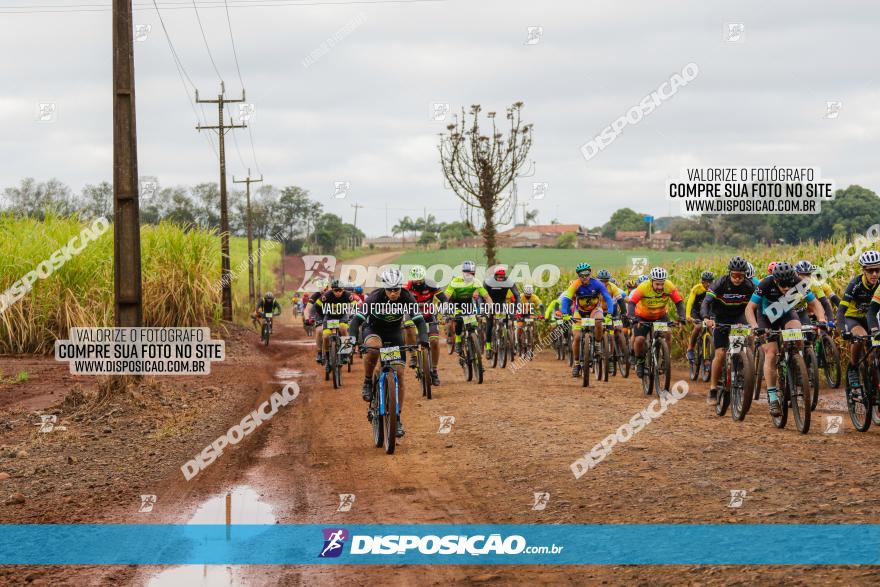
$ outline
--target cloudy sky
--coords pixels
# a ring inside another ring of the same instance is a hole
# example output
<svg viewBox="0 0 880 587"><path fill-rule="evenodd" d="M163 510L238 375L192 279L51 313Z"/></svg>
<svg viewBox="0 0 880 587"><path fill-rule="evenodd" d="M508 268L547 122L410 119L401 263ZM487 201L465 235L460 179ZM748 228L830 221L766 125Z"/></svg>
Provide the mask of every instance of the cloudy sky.
<svg viewBox="0 0 880 587"><path fill-rule="evenodd" d="M229 0L232 26L248 100L257 107L250 124L256 162L247 130L227 139L228 175L262 172L268 184L303 186L329 210L351 222L355 203L361 204L357 223L370 236L386 233L386 205L391 226L402 215L420 216L425 208L444 222L460 218L458 199L443 184L436 145L446 123L430 120L432 103L449 103L454 112L473 103L501 112L514 101L524 101L524 119L534 124L534 176L519 179L519 196L539 211L539 220L598 226L618 207L627 206L659 216L677 212L663 196L665 182L687 166L817 166L841 188L854 182L879 191L880 104L874 35L880 4L852 2L526 2L474 0L337 4L284 0ZM58 178L78 191L84 184L112 179L111 15L108 0L2 0L0 11L3 85L0 89L0 188L16 184L23 177ZM139 174L157 176L162 186L217 181L216 155L196 124L188 83L181 82L152 0L135 0L135 24L152 26L145 40L135 43ZM204 97L216 97L219 86L191 1L159 0L160 11L184 68ZM579 147L691 61L699 66L699 76L588 162ZM231 98L241 91L222 2L198 1L207 42ZM303 61L339 30L341 40L309 66ZM40 102L56 103L55 122L37 122L36 111ZM742 23L744 32L737 42L727 40L727 24ZM351 182L346 199L333 198L335 181ZM532 182L548 183L544 199L531 200ZM539 26L544 32L537 43L527 44L528 28ZM842 103L837 118L826 117L828 100ZM216 106L205 106L208 124L216 124ZM36 12L75 5L79 11Z"/></svg>

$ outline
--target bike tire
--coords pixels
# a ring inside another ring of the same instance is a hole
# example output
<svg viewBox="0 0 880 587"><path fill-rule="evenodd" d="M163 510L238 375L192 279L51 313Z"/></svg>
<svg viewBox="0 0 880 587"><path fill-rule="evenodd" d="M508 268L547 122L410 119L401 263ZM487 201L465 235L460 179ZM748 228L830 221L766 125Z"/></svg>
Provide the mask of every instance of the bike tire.
<svg viewBox="0 0 880 587"><path fill-rule="evenodd" d="M714 347L714 343L711 334L707 333L704 337L705 343L704 341L703 355L700 368L701 372L701 380L704 382L709 382L711 378L711 365L715 350Z"/></svg>
<svg viewBox="0 0 880 587"><path fill-rule="evenodd" d="M611 351L608 358L608 364L607 369L612 376L616 377L618 373L618 358L616 344L613 333L606 332L605 339L605 346Z"/></svg>
<svg viewBox="0 0 880 587"><path fill-rule="evenodd" d="M473 360L473 355L476 351L472 348L470 336L466 334L466 338L462 342L462 367L465 373L466 381L472 381L474 375L473 370L474 361Z"/></svg>
<svg viewBox="0 0 880 587"><path fill-rule="evenodd" d="M370 408L372 416L371 420L373 435L373 443L376 448L382 447L384 443L384 433L382 417L379 413L379 394L385 392L379 382L381 380L375 380L373 384L373 397L370 404Z"/></svg>
<svg viewBox="0 0 880 587"><path fill-rule="evenodd" d="M670 386L671 376L671 361L668 344L665 339L662 339L658 348L658 359L656 364L655 387L659 396L661 391L668 391Z"/></svg>
<svg viewBox="0 0 880 587"><path fill-rule="evenodd" d="M477 384L482 384L484 380L484 370L482 362L482 357L480 353L474 353L472 356L474 374L477 379ZM471 338L472 344L476 344L476 336L472 333Z"/></svg>
<svg viewBox="0 0 880 587"><path fill-rule="evenodd" d="M386 413L383 417L383 427L384 439L383 446L385 453L390 455L394 453L396 444L397 422L397 383L396 376L393 372L389 371L384 388L385 398L385 409ZM389 386L389 380L393 383Z"/></svg>
<svg viewBox="0 0 880 587"><path fill-rule="evenodd" d="M333 386L334 390L341 387L341 373L340 356L338 353L338 341L335 336L331 339L328 357L330 363Z"/></svg>
<svg viewBox="0 0 880 587"><path fill-rule="evenodd" d="M619 364L621 373L624 378L628 378L630 373L630 357L629 359L630 352L628 340L622 333L618 333L617 337Z"/></svg>
<svg viewBox="0 0 880 587"><path fill-rule="evenodd" d="M825 362L825 366L823 369L828 386L833 389L837 389L841 386L842 372L840 351L838 346L832 337L827 334L823 336L822 345Z"/></svg>
<svg viewBox="0 0 880 587"><path fill-rule="evenodd" d="M792 356L789 362L788 376L789 380L789 391L792 410L798 431L802 434L808 433L810 427L811 417L810 404L811 406L812 385L804 358L801 354L797 353Z"/></svg>
<svg viewBox="0 0 880 587"><path fill-rule="evenodd" d="M264 323L262 327L261 336L262 341L264 345L268 345L268 326Z"/></svg>
<svg viewBox="0 0 880 587"><path fill-rule="evenodd" d="M510 342L509 335L506 328L503 328L503 334L501 338L502 345L499 349L501 355L500 359L501 367L502 369L506 368L508 360L508 355L512 354L512 350Z"/></svg>
<svg viewBox="0 0 880 587"><path fill-rule="evenodd" d="M649 396L653 394L654 380L654 362L652 356L653 352L649 346L646 350L645 357L644 374L642 378L642 386L644 395ZM646 347L648 343L646 339Z"/></svg>
<svg viewBox="0 0 880 587"><path fill-rule="evenodd" d="M764 363L765 359L763 350L759 347L756 354L757 360L755 364L754 390L753 399L757 401L760 397L761 386L763 381Z"/></svg>
<svg viewBox="0 0 880 587"><path fill-rule="evenodd" d="M430 349L423 349L420 354L421 356L420 366L422 383L423 395L428 400L432 399L432 389L431 372L432 370Z"/></svg>
<svg viewBox="0 0 880 587"><path fill-rule="evenodd" d="M819 377L818 360L814 348L805 345L804 354L804 358L811 386L811 400L809 408L812 411L816 409L818 403L819 393Z"/></svg>
<svg viewBox="0 0 880 587"><path fill-rule="evenodd" d="M700 337L694 351L694 356L693 360L689 362L689 376L691 381L696 381L699 379L702 362L702 337Z"/></svg>
<svg viewBox="0 0 880 587"><path fill-rule="evenodd" d="M492 368L497 368L499 360L500 348L500 338L499 333L500 329L496 326L493 326L492 354L491 365Z"/></svg>
<svg viewBox="0 0 880 587"><path fill-rule="evenodd" d="M588 387L590 383L590 375L592 360L592 335L587 335L582 331L580 350L580 357L582 365L581 369L582 387Z"/></svg>
<svg viewBox="0 0 880 587"><path fill-rule="evenodd" d="M743 421L750 409L752 402L755 374L753 359L747 348L743 350L738 359L741 363L741 368L732 380L731 395L731 414L734 421Z"/></svg>
<svg viewBox="0 0 880 587"><path fill-rule="evenodd" d="M869 393L870 377L869 367L867 362L863 362L859 369L859 373L862 384L857 393L847 388L846 394L847 400L847 406L851 421L855 429L860 432L865 432L869 429L872 422L871 413L873 411L870 402L871 398Z"/></svg>
<svg viewBox="0 0 880 587"><path fill-rule="evenodd" d="M606 336L603 336L599 346L599 355L598 359L599 373L596 379L606 382L608 381L610 364L607 340Z"/></svg>

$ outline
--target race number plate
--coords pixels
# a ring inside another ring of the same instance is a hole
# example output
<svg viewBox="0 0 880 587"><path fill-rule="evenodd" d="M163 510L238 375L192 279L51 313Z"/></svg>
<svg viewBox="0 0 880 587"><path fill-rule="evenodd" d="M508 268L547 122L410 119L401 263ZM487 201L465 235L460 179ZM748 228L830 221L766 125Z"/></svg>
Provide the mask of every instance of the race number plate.
<svg viewBox="0 0 880 587"><path fill-rule="evenodd" d="M880 338L875 337L875 338L872 339L872 347L880 347Z"/></svg>
<svg viewBox="0 0 880 587"><path fill-rule="evenodd" d="M380 350L380 356L381 360L386 361L401 360L401 352L399 346L394 346L392 347L382 347Z"/></svg>
<svg viewBox="0 0 880 587"><path fill-rule="evenodd" d="M798 341L804 339L804 335L802 329L786 329L782 331L782 337L783 341Z"/></svg>
<svg viewBox="0 0 880 587"><path fill-rule="evenodd" d="M748 336L751 332L751 328L747 326L741 327L732 327L730 330L730 336Z"/></svg>
<svg viewBox="0 0 880 587"><path fill-rule="evenodd" d="M557 325L559 326L563 325L564 321L563 319L557 319L556 322Z"/></svg>
<svg viewBox="0 0 880 587"><path fill-rule="evenodd" d="M746 336L735 336L731 335L729 339L729 352L732 354L740 354L745 346Z"/></svg>
<svg viewBox="0 0 880 587"><path fill-rule="evenodd" d="M497 313L494 315L495 319L503 319L507 318L507 315L502 313Z"/></svg>
<svg viewBox="0 0 880 587"><path fill-rule="evenodd" d="M533 323L534 321L534 319L532 318L528 318L528 317L524 319L525 323Z"/></svg>
<svg viewBox="0 0 880 587"><path fill-rule="evenodd" d="M623 325L623 321L621 320L613 320L613 322L612 322L614 327L622 327Z"/></svg>
<svg viewBox="0 0 880 587"><path fill-rule="evenodd" d="M327 320L326 327L327 329L331 329L338 328L339 326L339 320Z"/></svg>
<svg viewBox="0 0 880 587"><path fill-rule="evenodd" d="M595 319L593 318L582 318L581 321L581 326L584 327L590 327L595 326Z"/></svg>
<svg viewBox="0 0 880 587"><path fill-rule="evenodd" d="M653 325L653 331L656 332L665 332L669 331L669 327L668 323L664 322L654 322Z"/></svg>
<svg viewBox="0 0 880 587"><path fill-rule="evenodd" d="M477 323L476 322L476 316L474 315L463 315L462 318L463 324L468 325Z"/></svg>
<svg viewBox="0 0 880 587"><path fill-rule="evenodd" d="M266 312L265 315L266 318L272 318L273 314L272 312Z"/></svg>

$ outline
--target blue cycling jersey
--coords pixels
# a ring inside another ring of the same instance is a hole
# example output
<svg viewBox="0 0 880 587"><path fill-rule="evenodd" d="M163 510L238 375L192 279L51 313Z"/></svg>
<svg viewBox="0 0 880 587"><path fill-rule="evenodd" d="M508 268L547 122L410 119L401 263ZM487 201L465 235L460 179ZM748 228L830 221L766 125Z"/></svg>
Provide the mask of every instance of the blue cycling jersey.
<svg viewBox="0 0 880 587"><path fill-rule="evenodd" d="M562 304L562 314L572 314L572 302L579 300L589 300L589 306L594 307L598 304L598 299L600 295L606 300L606 308L610 309L614 308L614 300L602 282L595 278L591 278L587 283L583 284L580 279L575 279L561 296Z"/></svg>

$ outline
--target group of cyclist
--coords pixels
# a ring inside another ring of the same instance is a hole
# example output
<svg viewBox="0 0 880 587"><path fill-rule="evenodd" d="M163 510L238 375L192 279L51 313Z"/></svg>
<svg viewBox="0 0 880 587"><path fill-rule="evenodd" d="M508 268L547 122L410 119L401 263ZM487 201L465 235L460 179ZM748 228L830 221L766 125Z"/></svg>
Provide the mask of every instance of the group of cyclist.
<svg viewBox="0 0 880 587"><path fill-rule="evenodd" d="M622 287L605 268L593 275L589 262L576 265L576 277L546 308L530 283L520 289L501 266L483 280L476 279L476 263L464 260L460 273L444 289L427 278L424 267L413 267L406 280L399 269L389 268L380 275L381 287L365 295L361 286L334 279L319 285L318 292L298 294L304 323L315 324L316 362L323 363L327 356L326 323L333 320L342 336L351 336L365 349L362 397L366 402L372 400L372 379L378 358L376 352L381 347L417 344L430 349L432 385L441 385L438 370L440 321L457 354L462 352L464 314L486 313L484 355L492 358L494 321L502 319L519 333L525 318L562 320L571 330L572 376L577 377L586 367L580 357L582 319L591 318L596 338L601 339L605 327L625 329L630 335L637 375L644 376L647 335L654 322L694 323L687 347L687 360L694 361L694 348L704 327L711 330L715 353L712 358L709 399L714 402L729 342L729 325L748 325L757 336L773 330L794 329L814 322L818 329L836 328L850 344L850 360L847 371L848 388L860 386L857 368L867 334L878 334L880 253L873 250L860 254L861 273L852 278L840 299L828 284L813 277L816 268L808 261L771 263L763 280L757 277L754 266L741 256L730 258L723 276L704 271L685 299L662 266L652 268L648 274L625 282ZM763 341L764 371L770 415L778 416L781 409L777 389L777 342ZM257 310L276 313L280 308L268 292ZM404 378L400 376L400 407L403 403ZM397 436L405 434L402 421L398 418ZM676 320L670 320L670 307L674 307ZM415 356L410 355L410 366L414 366ZM614 326L604 318L612 316Z"/></svg>

